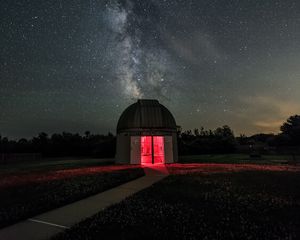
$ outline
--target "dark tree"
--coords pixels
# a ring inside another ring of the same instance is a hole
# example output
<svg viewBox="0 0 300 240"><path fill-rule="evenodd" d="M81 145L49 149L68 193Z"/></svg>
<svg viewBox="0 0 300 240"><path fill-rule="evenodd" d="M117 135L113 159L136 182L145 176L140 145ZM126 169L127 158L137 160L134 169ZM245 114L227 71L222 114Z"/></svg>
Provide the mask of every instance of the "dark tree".
<svg viewBox="0 0 300 240"><path fill-rule="evenodd" d="M288 136L290 139L290 143L293 145L300 145L300 115L296 115L289 117L286 122L282 125L280 129L284 135Z"/></svg>
<svg viewBox="0 0 300 240"><path fill-rule="evenodd" d="M239 138L238 136L237 139L238 144L243 145L248 145L249 144L249 140L247 136L244 134L240 134Z"/></svg>
<svg viewBox="0 0 300 240"><path fill-rule="evenodd" d="M86 139L89 139L91 135L90 131L85 131L85 135Z"/></svg>
<svg viewBox="0 0 300 240"><path fill-rule="evenodd" d="M0 137L0 153L8 154L15 153L36 153L40 154L45 157L64 157L68 156L73 157L77 156L80 157L114 157L115 151L116 140L115 136L111 132L106 135L95 134L97 135L92 134L88 131L86 131L84 137L77 133L73 134L68 132L58 133L52 134L50 138L46 133L41 133L29 140L23 138L17 141L13 140L9 140L5 137Z"/></svg>
<svg viewBox="0 0 300 240"><path fill-rule="evenodd" d="M217 128L214 132L215 139L214 143L215 142L214 146L217 152L222 153L229 153L234 152L234 151L236 148L236 140L233 132L229 126L225 125L225 126Z"/></svg>
<svg viewBox="0 0 300 240"><path fill-rule="evenodd" d="M227 153L231 153L235 152L236 148L236 141L232 130L227 126L217 128L216 130L206 130L201 126L200 130L196 128L193 132L191 130L187 130L183 132L179 132L178 139L179 154L185 155L196 154L204 154Z"/></svg>

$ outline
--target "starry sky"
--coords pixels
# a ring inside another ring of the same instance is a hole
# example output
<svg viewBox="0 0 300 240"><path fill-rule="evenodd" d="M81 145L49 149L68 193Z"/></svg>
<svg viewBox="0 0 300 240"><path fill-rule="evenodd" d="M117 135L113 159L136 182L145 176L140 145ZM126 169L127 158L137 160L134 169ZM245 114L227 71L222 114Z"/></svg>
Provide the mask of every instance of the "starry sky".
<svg viewBox="0 0 300 240"><path fill-rule="evenodd" d="M178 125L185 129L193 129L197 127L214 128L227 124L233 129L236 135L243 133L248 135L260 132L278 132L281 124L291 115L300 114L300 0L294 0L138 0L116 1L88 0L45 0L41 1L29 0L2 0L0 8L0 135L12 138L31 137L42 131L50 133L65 131L82 133L87 130L96 133L115 132L116 124L121 113L130 104L141 98L156 98L172 112Z"/></svg>

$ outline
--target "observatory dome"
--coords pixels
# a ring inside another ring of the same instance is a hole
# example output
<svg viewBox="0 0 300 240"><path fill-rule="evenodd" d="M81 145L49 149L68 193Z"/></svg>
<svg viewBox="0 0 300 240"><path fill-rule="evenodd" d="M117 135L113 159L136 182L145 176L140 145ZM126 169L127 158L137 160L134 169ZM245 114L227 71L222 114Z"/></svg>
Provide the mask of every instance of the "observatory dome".
<svg viewBox="0 0 300 240"><path fill-rule="evenodd" d="M156 129L163 129L167 130L176 131L176 123L174 118L170 111L156 100L142 99L131 105L127 108L123 112L120 117L117 126L117 133L128 130Z"/></svg>

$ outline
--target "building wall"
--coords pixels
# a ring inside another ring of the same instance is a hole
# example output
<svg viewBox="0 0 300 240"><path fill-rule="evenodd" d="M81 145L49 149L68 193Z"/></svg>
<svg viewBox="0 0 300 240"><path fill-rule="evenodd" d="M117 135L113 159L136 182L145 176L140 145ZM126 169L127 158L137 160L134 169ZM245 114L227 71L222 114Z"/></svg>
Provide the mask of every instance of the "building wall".
<svg viewBox="0 0 300 240"><path fill-rule="evenodd" d="M173 137L171 136L164 136L164 147L165 159L165 163L172 163L173 161L174 156L173 153Z"/></svg>
<svg viewBox="0 0 300 240"><path fill-rule="evenodd" d="M121 133L117 135L117 142L116 151L116 155L115 160L116 158L116 163L130 163L130 136L127 134Z"/></svg>
<svg viewBox="0 0 300 240"><path fill-rule="evenodd" d="M133 135L135 136L130 136L130 133L120 133L117 135L116 158L116 163L139 164L141 163L140 141L140 137L135 134ZM157 134L158 135L162 135L166 138L164 138L165 158L165 163L179 162L178 161L177 135L176 133L172 132L172 133Z"/></svg>
<svg viewBox="0 0 300 240"><path fill-rule="evenodd" d="M130 151L130 164L140 164L141 162L141 136L131 136Z"/></svg>
<svg viewBox="0 0 300 240"><path fill-rule="evenodd" d="M172 133L173 149L173 162L178 162L178 148L177 137L177 133Z"/></svg>

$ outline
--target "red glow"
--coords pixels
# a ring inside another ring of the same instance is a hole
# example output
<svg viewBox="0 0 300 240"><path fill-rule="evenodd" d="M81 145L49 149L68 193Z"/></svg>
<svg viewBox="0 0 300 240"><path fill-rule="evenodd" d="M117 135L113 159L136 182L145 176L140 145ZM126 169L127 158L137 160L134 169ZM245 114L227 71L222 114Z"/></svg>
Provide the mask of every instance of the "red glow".
<svg viewBox="0 0 300 240"><path fill-rule="evenodd" d="M141 164L156 164L163 163L165 162L164 155L164 137L162 136L142 136L141 139Z"/></svg>
<svg viewBox="0 0 300 240"><path fill-rule="evenodd" d="M162 136L155 136L153 137L154 155L154 162L155 164L159 163L163 163L165 162L164 155L164 137Z"/></svg>
<svg viewBox="0 0 300 240"><path fill-rule="evenodd" d="M151 164L152 162L152 136L142 136L141 139L141 163L144 164Z"/></svg>
<svg viewBox="0 0 300 240"><path fill-rule="evenodd" d="M85 175L89 175L101 173L106 172L111 172L121 170L137 168L137 166L131 165L113 165L109 166L105 166L87 167L68 169L60 170L45 171L35 172L25 172L23 173L17 172L13 174L12 173L6 174L0 174L0 188L1 190L5 188L35 183L38 183L55 180L64 179Z"/></svg>

